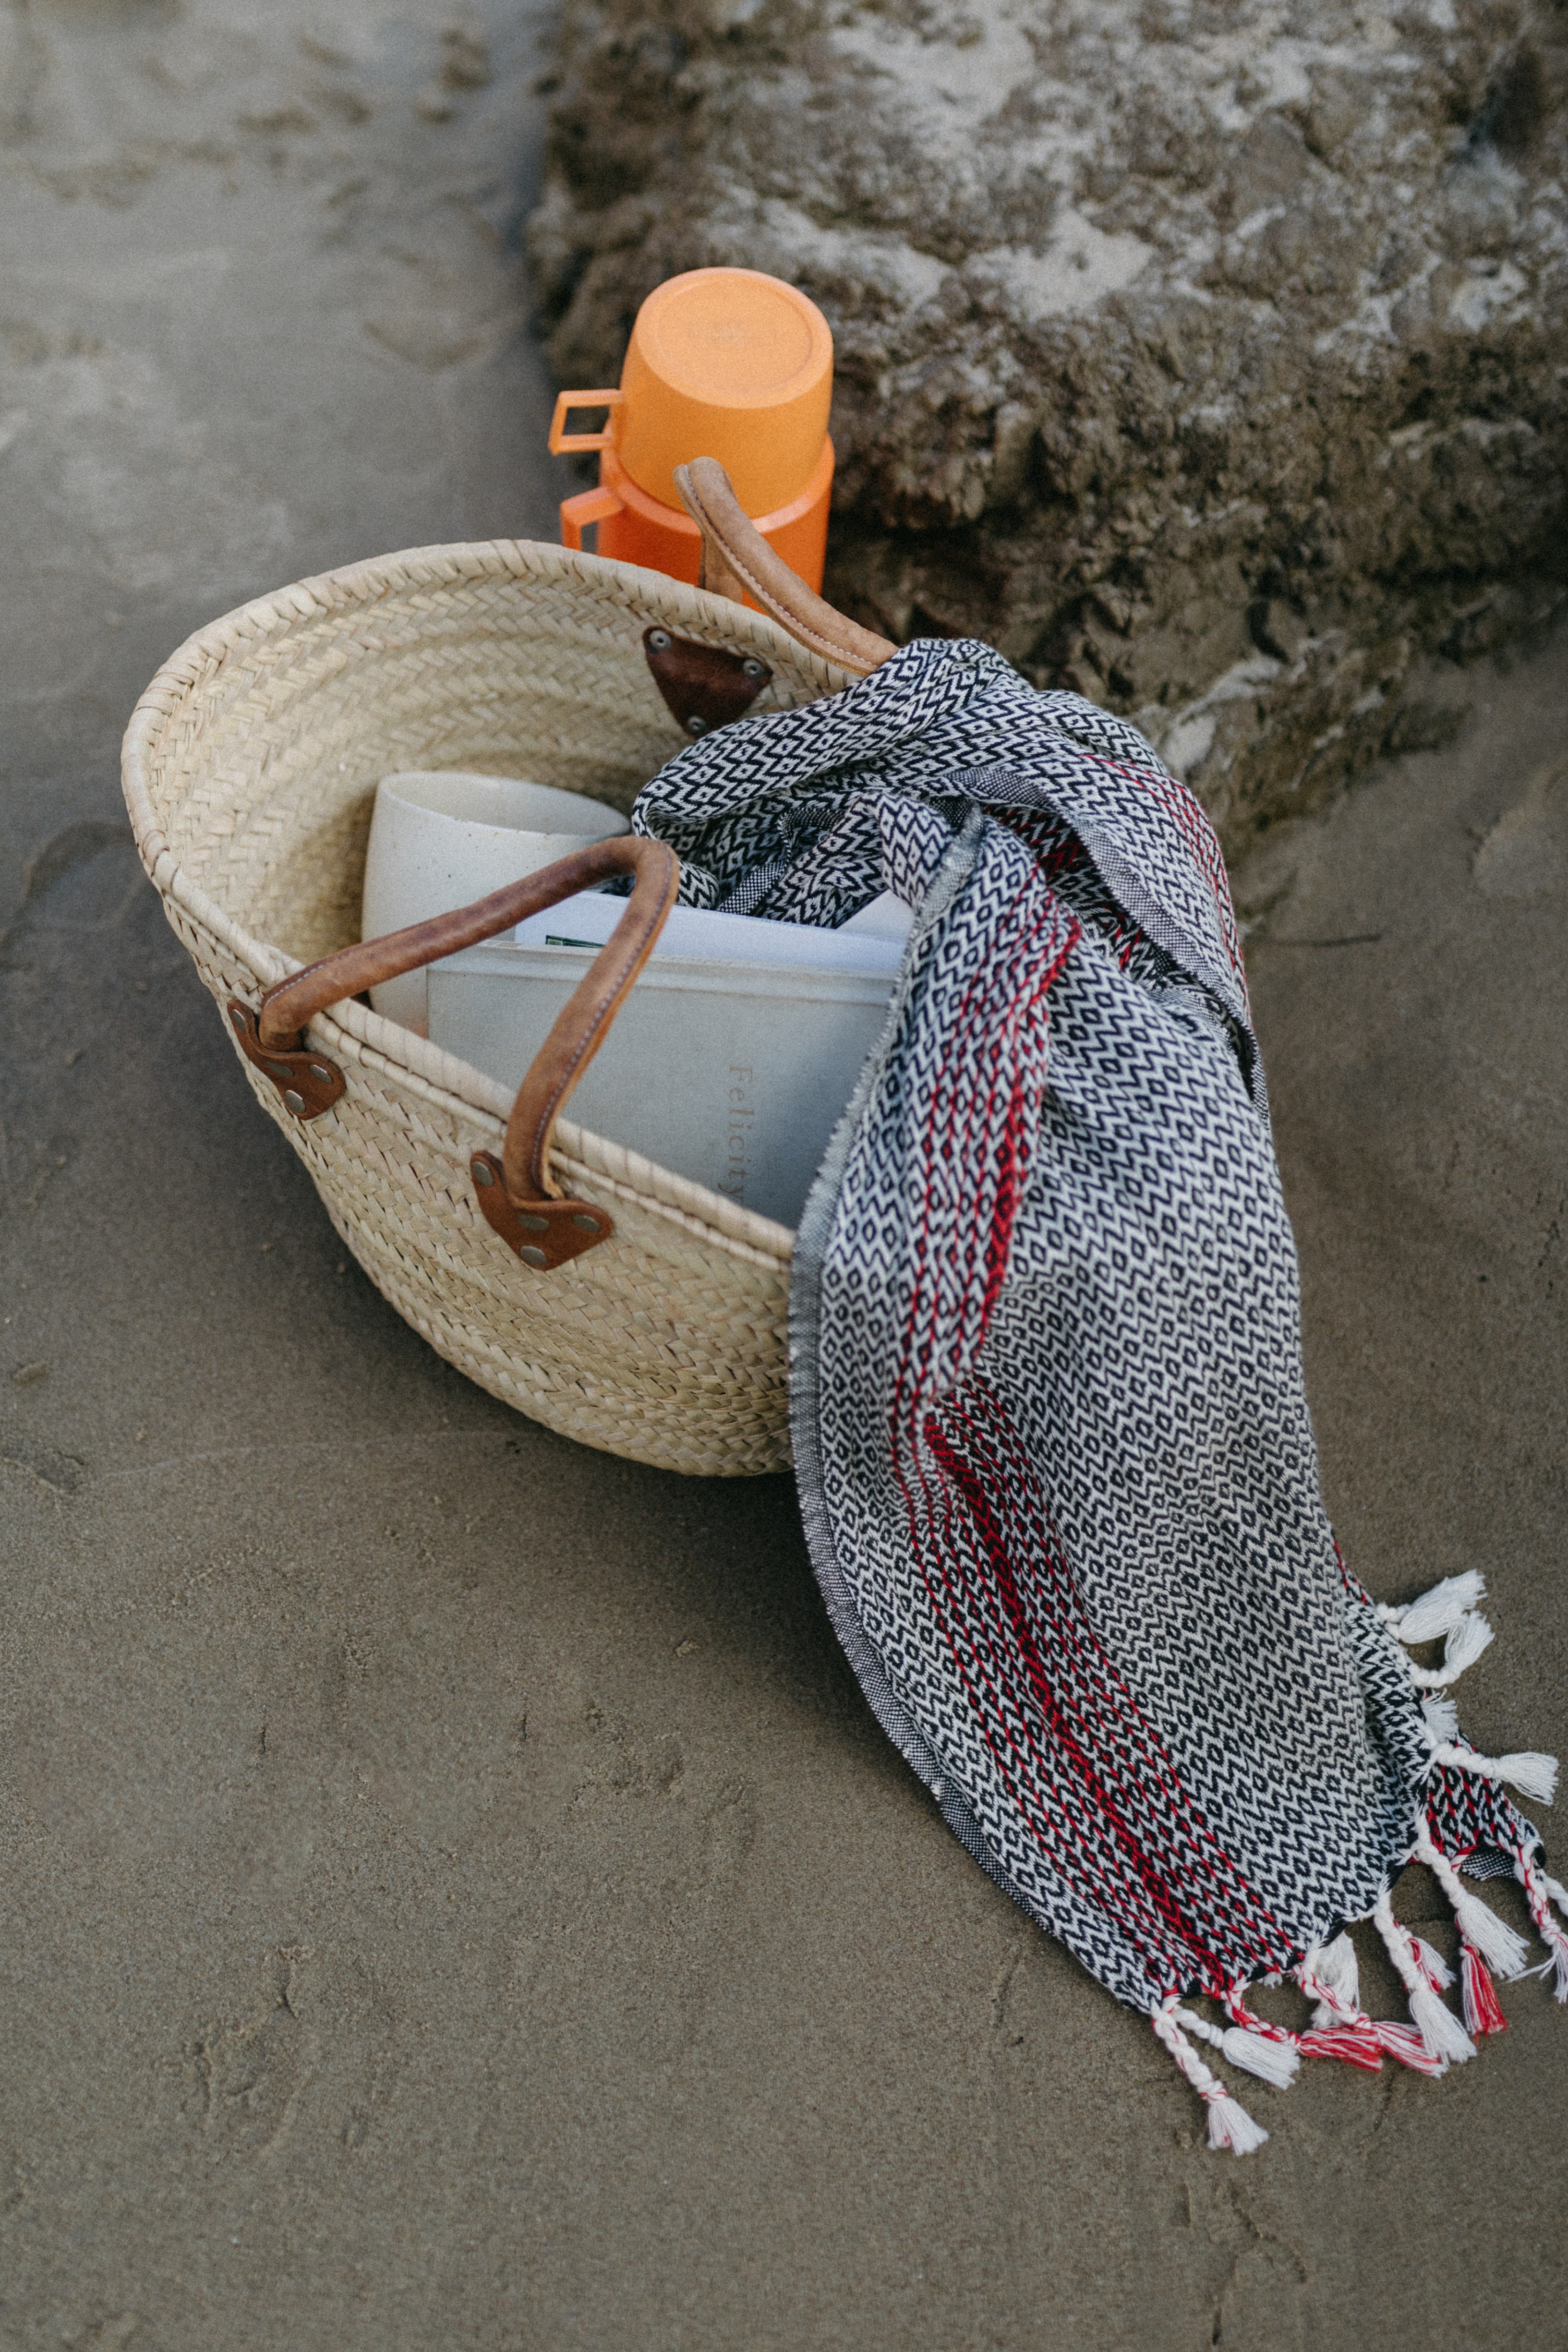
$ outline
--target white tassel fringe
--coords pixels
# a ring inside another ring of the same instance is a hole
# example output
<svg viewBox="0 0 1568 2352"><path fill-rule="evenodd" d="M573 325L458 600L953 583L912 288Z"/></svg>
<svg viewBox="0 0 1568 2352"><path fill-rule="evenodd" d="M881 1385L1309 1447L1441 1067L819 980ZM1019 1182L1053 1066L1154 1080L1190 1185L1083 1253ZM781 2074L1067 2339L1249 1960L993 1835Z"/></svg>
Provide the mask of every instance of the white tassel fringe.
<svg viewBox="0 0 1568 2352"><path fill-rule="evenodd" d="M1277 2088L1283 2089L1292 2085L1300 2064L1300 2055L1293 2042L1261 2034L1243 2027L1234 2026L1226 2029L1221 2044L1223 2054L1229 2063Z"/></svg>
<svg viewBox="0 0 1568 2352"><path fill-rule="evenodd" d="M1412 1943L1417 1963L1429 1984L1439 1992L1452 1988L1455 1982L1454 1973L1441 1955L1421 1936L1412 1936Z"/></svg>
<svg viewBox="0 0 1568 2352"><path fill-rule="evenodd" d="M1349 2007L1359 2010L1360 2003L1358 1956L1349 1932L1342 1931L1329 1944L1321 1948L1315 1956L1314 1973L1324 1982L1331 1983Z"/></svg>
<svg viewBox="0 0 1568 2352"><path fill-rule="evenodd" d="M1411 1664L1408 1668L1412 1680L1418 1689L1440 1689L1456 1681L1469 1665L1473 1664L1491 1643L1495 1636L1489 1622L1477 1613L1462 1617L1447 1634L1442 1664L1433 1668L1423 1668Z"/></svg>
<svg viewBox="0 0 1568 2352"><path fill-rule="evenodd" d="M1439 1995L1456 1982L1453 1970L1433 1946L1395 1921L1386 1884L1371 1913L1405 1989L1414 2032L1402 2025L1375 2025L1361 2013L1357 1955L1347 1933L1306 1954L1296 1974L1315 2002L1314 2031L1360 2026L1423 2073L1438 2074L1478 2054L1474 2039ZM1458 1744L1458 1709L1445 1690L1491 1645L1494 1630L1476 1608L1486 1589L1479 1571L1470 1570L1444 1580L1404 1608L1380 1606L1377 1616L1406 1648L1444 1639L1444 1662L1436 1669L1406 1664L1421 1702L1435 1765L1510 1785L1535 1802L1552 1803L1558 1776L1557 1759L1534 1750L1488 1758ZM1281 2090L1293 2083L1301 2057L1296 2036L1212 2023L1170 1996L1152 2019L1153 2031L1206 2107L1208 2147L1247 2155L1264 2146L1269 2137L1197 2055L1182 2029L1221 2052L1229 2063ZM1524 1974L1528 1945L1489 1906L1470 1892L1433 1842L1424 1811L1418 1815L1412 1855L1432 1870L1448 1896L1465 1946L1467 2024L1471 2017L1473 1963L1506 1980ZM1551 1904L1568 1918L1568 1888L1545 1874L1521 1846L1515 1864L1535 1923L1552 1957L1536 1974L1555 1966L1557 2000L1568 2003L1568 1934L1551 1915ZM1479 2031L1497 2031L1502 2022L1483 1972L1488 2006L1485 2021L1475 2002ZM1240 1988L1227 2005L1235 2017L1240 2006Z"/></svg>
<svg viewBox="0 0 1568 2352"><path fill-rule="evenodd" d="M1548 1967L1555 1969L1554 1996L1560 2003L1568 2002L1568 1935L1552 1916L1550 1906L1552 1902L1568 1914L1568 1891L1542 1870L1522 1848L1515 1861L1515 1874L1523 1886L1536 1928L1550 1955L1548 1962L1531 1973L1543 1974Z"/></svg>
<svg viewBox="0 0 1568 2352"><path fill-rule="evenodd" d="M1423 1976L1410 1935L1394 1917L1388 1887L1384 1886L1372 1914L1406 1990L1410 2015L1430 2056L1444 2063L1459 2063L1476 2055L1475 2046L1459 2022Z"/></svg>
<svg viewBox="0 0 1568 2352"><path fill-rule="evenodd" d="M1462 2025L1424 1979L1408 1990L1408 2003L1412 2018L1429 2051L1455 2064L1476 2056L1475 2047Z"/></svg>
<svg viewBox="0 0 1568 2352"><path fill-rule="evenodd" d="M1277 2088L1287 2088L1293 2083L1300 2065L1300 2053L1290 2040L1279 2040L1242 2026L1220 2027L1184 2006L1173 2013L1179 2027L1220 2051L1227 2062Z"/></svg>
<svg viewBox="0 0 1568 2352"><path fill-rule="evenodd" d="M1528 1957L1528 1945L1487 1903L1466 1892L1453 1904L1459 1932L1474 1948L1494 1975L1507 1981L1522 1974Z"/></svg>
<svg viewBox="0 0 1568 2352"><path fill-rule="evenodd" d="M1428 1732L1434 1744L1452 1740L1457 1737L1458 1727L1458 1713L1457 1702L1445 1696L1431 1693L1422 1699L1422 1710Z"/></svg>
<svg viewBox="0 0 1568 2352"><path fill-rule="evenodd" d="M1323 2031L1360 2011L1359 1967L1355 1948L1348 1933L1342 1932L1330 1943L1307 1953L1302 1965L1302 1974L1310 1976L1338 1999L1338 2009L1320 2000L1314 2014L1313 2027Z"/></svg>
<svg viewBox="0 0 1568 2352"><path fill-rule="evenodd" d="M1198 2056L1176 2023L1177 1997L1172 1994L1150 2020L1154 2032L1208 2109L1208 2145L1211 2149L1230 2149L1239 2155L1254 2152L1267 2141L1269 2134L1259 2126Z"/></svg>
<svg viewBox="0 0 1568 2352"><path fill-rule="evenodd" d="M1433 1748L1433 1762L1489 1780L1508 1782L1527 1797L1546 1805L1553 1802L1559 1769L1557 1758L1537 1751L1519 1751L1490 1759L1466 1748L1445 1742Z"/></svg>
<svg viewBox="0 0 1568 2352"><path fill-rule="evenodd" d="M1560 1929L1554 1928L1546 1937L1555 1971L1554 1996L1559 2004L1568 2003L1568 1939Z"/></svg>
<svg viewBox="0 0 1568 2352"><path fill-rule="evenodd" d="M1472 1570L1445 1580L1403 1608L1383 1608L1379 1612L1404 1645L1414 1646L1443 1637L1466 1615L1473 1611L1486 1591L1481 1572Z"/></svg>
<svg viewBox="0 0 1568 2352"><path fill-rule="evenodd" d="M1267 2142L1269 2136L1232 2096L1223 2093L1207 2098L1208 2120L1207 2145L1211 2150L1229 2149L1240 2156L1254 2152Z"/></svg>
<svg viewBox="0 0 1568 2352"><path fill-rule="evenodd" d="M1460 1933L1473 1945L1492 1973L1508 1980L1522 1974L1528 1957L1528 1945L1489 1906L1467 1890L1451 1863L1436 1848L1424 1820L1418 1826L1413 1854L1434 1872L1452 1905Z"/></svg>

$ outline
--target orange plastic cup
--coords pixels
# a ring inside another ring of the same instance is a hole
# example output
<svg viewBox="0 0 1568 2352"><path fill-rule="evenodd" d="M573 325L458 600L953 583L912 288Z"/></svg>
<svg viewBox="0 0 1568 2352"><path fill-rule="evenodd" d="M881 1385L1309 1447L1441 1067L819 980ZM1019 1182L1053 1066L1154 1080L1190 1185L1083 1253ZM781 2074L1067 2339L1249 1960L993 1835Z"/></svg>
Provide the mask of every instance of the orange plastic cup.
<svg viewBox="0 0 1568 2352"><path fill-rule="evenodd" d="M598 525L597 552L697 583L701 538L674 489L674 467L703 454L724 465L741 504L778 554L816 591L822 583L834 455L827 431L833 355L831 333L817 307L796 289L762 272L717 268L684 273L654 290L637 313L617 390L563 392L558 399L548 444L552 453L600 452L600 486L562 503L562 541L581 549L584 528ZM606 409L605 425L597 433L567 432L573 411Z"/></svg>

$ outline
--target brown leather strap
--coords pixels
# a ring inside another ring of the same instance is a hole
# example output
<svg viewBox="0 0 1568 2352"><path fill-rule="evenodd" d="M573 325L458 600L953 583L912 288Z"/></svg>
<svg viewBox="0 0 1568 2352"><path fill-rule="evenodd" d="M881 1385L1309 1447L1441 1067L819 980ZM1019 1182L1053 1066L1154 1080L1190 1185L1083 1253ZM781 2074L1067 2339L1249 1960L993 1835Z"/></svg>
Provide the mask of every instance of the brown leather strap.
<svg viewBox="0 0 1568 2352"><path fill-rule="evenodd" d="M616 929L563 1008L523 1080L508 1123L501 1163L505 1192L512 1207L563 1199L547 1166L553 1127L568 1096L593 1057L650 953L677 896L680 870L674 853L662 842L628 835L598 842L466 908L337 951L268 989L259 1007L258 1041L274 1052L302 1049L308 1021L329 1006L491 937L575 893L622 873L635 876L635 888ZM493 1202L480 1194L480 1203L494 1224Z"/></svg>
<svg viewBox="0 0 1568 2352"><path fill-rule="evenodd" d="M898 650L889 640L857 625L812 592L769 545L742 509L722 465L710 457L700 457L675 468L674 479L686 508L703 535L701 586L740 603L747 593L800 644L837 665L864 677Z"/></svg>

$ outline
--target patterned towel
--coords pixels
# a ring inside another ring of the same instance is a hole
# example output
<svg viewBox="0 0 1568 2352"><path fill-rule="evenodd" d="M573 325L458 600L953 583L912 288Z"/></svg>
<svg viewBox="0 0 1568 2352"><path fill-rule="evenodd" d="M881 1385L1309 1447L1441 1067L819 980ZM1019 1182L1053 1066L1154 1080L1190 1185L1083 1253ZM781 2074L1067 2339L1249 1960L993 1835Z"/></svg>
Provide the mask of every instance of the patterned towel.
<svg viewBox="0 0 1568 2352"><path fill-rule="evenodd" d="M833 699L730 725L676 756L640 795L632 822L678 850L686 902L833 927L887 888L917 912L889 1021L821 1167L799 1231L792 1287L793 1436L805 1526L831 1619L872 1708L976 1859L1112 1993L1143 2013L1208 2107L1210 2144L1246 2151L1266 2137L1199 2057L1193 2038L1281 2086L1305 2053L1441 2072L1503 2022L1487 1972L1521 1973L1526 1945L1457 1874L1516 1874L1568 1997L1568 1937L1551 1914L1568 1895L1540 1870L1538 1834L1497 1784L1551 1798L1552 1759L1479 1756L1459 1740L1446 1686L1489 1640L1476 1574L1452 1579L1404 1612L1378 1607L1344 1568L1322 1507L1301 1363L1298 1279L1223 860L1203 810L1134 730L1072 694L1034 690L994 651L970 641L919 641ZM1392 1916L1390 1880L1413 1853L1434 1867L1457 1907L1468 2032L1440 1998L1447 1966ZM1371 2020L1361 2008L1347 1921L1374 1919L1410 1993L1410 2023ZM1289 1976L1315 2006L1296 2032L1249 2011L1244 1988ZM1441 1638L1444 1663L1422 1670L1409 1649Z"/></svg>

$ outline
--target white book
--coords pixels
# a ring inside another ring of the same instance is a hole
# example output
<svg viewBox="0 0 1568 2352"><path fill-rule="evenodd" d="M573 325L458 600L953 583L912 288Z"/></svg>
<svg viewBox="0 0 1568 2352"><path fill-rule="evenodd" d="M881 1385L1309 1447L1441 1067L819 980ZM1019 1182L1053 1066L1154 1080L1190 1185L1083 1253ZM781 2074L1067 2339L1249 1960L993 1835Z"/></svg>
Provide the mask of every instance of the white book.
<svg viewBox="0 0 1568 2352"><path fill-rule="evenodd" d="M900 902L886 893L843 927L833 929L678 906L670 911L653 952L658 957L809 970L860 971L889 976L898 972L911 917ZM522 948L603 946L607 941L626 908L626 899L595 891L577 894L516 925L513 942ZM865 919L876 915L875 927Z"/></svg>
<svg viewBox="0 0 1568 2352"><path fill-rule="evenodd" d="M911 918L893 899L875 915L887 933L860 923L833 930L677 907L653 953L566 1106L566 1117L766 1216L795 1225L834 1128L885 1023ZM595 892L580 894L519 925L514 935L465 950L430 968L430 1038L508 1086L518 1086L557 1015L626 909L626 899Z"/></svg>

